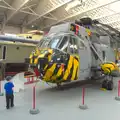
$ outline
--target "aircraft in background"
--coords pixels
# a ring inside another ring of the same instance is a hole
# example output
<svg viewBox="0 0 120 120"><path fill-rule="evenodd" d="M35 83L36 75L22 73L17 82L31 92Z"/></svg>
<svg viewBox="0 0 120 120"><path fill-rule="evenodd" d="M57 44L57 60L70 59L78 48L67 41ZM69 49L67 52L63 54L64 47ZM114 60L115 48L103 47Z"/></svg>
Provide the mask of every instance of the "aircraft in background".
<svg viewBox="0 0 120 120"><path fill-rule="evenodd" d="M37 30L33 30L31 31L30 31L26 33L21 34L17 34L18 37L29 39L35 40L39 40L42 39L42 38L44 34L44 32L42 31Z"/></svg>
<svg viewBox="0 0 120 120"><path fill-rule="evenodd" d="M38 31L34 30L35 31L31 31L26 34L25 32L25 34L13 35L8 34L2 35L0 35L0 53L1 51L0 58L0 73L1 73L0 75L2 80L5 76L11 75L11 76L16 74L20 72L26 71L28 67L26 63L24 61L25 58L29 57L29 53L30 54L32 50L34 50L36 46L42 38L44 34L42 31Z"/></svg>
<svg viewBox="0 0 120 120"><path fill-rule="evenodd" d="M102 87L112 91L113 87L113 76L115 77L119 76L119 69L117 65L116 64L116 59L114 51L115 47L117 49L118 46L116 46L120 41L119 42L120 35L119 31L118 31L111 27L100 23L98 21L94 21L89 18L83 18L78 21L73 22L69 22L51 27L51 28L47 35L44 36L36 47L36 48L30 55L28 59L26 59L26 63L28 63L30 68L34 71L31 72L32 75L32 72L36 75L42 80L50 83L57 84L58 87L60 87L62 83L71 82L82 80L100 80L102 77ZM25 78L27 76L26 72L25 74Z"/></svg>

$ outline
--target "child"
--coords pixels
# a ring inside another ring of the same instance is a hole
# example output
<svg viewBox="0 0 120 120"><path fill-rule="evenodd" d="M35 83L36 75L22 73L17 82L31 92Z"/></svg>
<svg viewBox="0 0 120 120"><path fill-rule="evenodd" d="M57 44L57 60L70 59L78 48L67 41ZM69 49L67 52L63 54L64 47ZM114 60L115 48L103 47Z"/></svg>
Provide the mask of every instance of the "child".
<svg viewBox="0 0 120 120"><path fill-rule="evenodd" d="M6 97L6 107L8 110L10 106L13 107L14 107L14 96L13 91L14 85L11 81L12 77L11 76L7 76L6 79L8 81L4 86ZM11 103L11 104L10 105L10 103Z"/></svg>

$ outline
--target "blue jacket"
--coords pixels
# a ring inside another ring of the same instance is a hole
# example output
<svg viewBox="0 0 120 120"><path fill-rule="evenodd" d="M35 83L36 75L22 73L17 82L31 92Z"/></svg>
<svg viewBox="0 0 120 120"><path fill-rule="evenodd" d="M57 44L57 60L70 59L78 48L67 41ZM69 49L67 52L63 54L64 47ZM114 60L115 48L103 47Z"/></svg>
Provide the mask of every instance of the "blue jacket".
<svg viewBox="0 0 120 120"><path fill-rule="evenodd" d="M13 90L12 89L14 86L15 85L11 82L7 82L4 86L4 87L6 94L9 94L7 95L12 94L13 94Z"/></svg>

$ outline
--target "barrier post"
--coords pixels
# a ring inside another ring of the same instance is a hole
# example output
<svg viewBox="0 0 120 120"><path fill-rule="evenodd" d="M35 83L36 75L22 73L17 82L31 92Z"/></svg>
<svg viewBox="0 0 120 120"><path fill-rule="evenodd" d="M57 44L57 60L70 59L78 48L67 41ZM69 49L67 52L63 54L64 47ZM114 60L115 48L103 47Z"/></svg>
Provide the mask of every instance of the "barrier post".
<svg viewBox="0 0 120 120"><path fill-rule="evenodd" d="M33 91L32 100L33 98L32 105L32 110L31 108L29 112L31 113L29 114L38 114L40 112L39 109L36 109L36 86L37 85L33 86Z"/></svg>
<svg viewBox="0 0 120 120"><path fill-rule="evenodd" d="M119 96L115 97L115 101L116 100L120 101L120 79L118 82L118 95Z"/></svg>
<svg viewBox="0 0 120 120"><path fill-rule="evenodd" d="M34 77L32 75L32 80L30 81L34 82Z"/></svg>
<svg viewBox="0 0 120 120"><path fill-rule="evenodd" d="M82 105L79 106L79 108L84 110L89 108L87 106L86 104L85 106L85 88L83 86L82 91Z"/></svg>
<svg viewBox="0 0 120 120"><path fill-rule="evenodd" d="M0 79L0 96L4 96L4 93L2 93L2 81Z"/></svg>
<svg viewBox="0 0 120 120"><path fill-rule="evenodd" d="M36 103L35 99L36 95L35 94L35 85L33 88L33 109L35 109L35 104L36 106L35 101Z"/></svg>
<svg viewBox="0 0 120 120"><path fill-rule="evenodd" d="M30 77L28 77L27 80L28 83L30 83Z"/></svg>

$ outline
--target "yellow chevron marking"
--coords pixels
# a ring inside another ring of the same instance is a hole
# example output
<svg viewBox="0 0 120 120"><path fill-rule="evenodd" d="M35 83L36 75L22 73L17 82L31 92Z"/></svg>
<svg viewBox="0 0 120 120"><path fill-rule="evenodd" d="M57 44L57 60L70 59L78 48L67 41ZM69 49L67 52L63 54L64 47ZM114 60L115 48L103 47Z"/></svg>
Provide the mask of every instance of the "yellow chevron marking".
<svg viewBox="0 0 120 120"><path fill-rule="evenodd" d="M51 55L48 56L48 61L52 60L51 59Z"/></svg>
<svg viewBox="0 0 120 120"><path fill-rule="evenodd" d="M50 79L53 74L54 71L56 67L56 63L54 63L51 68L48 69L45 74L45 78L48 80Z"/></svg>
<svg viewBox="0 0 120 120"><path fill-rule="evenodd" d="M56 80L57 76L55 75L51 77L51 80Z"/></svg>
<svg viewBox="0 0 120 120"><path fill-rule="evenodd" d="M73 60L73 56L70 55L69 61L67 67L67 68L64 75L63 79L66 80L69 74L70 74L70 70L72 67Z"/></svg>
<svg viewBox="0 0 120 120"><path fill-rule="evenodd" d="M35 64L39 63L38 62L38 58L35 58L34 63Z"/></svg>
<svg viewBox="0 0 120 120"><path fill-rule="evenodd" d="M104 88L100 88L100 90L104 91L108 90Z"/></svg>
<svg viewBox="0 0 120 120"><path fill-rule="evenodd" d="M44 69L45 71L48 66L48 64L47 64Z"/></svg>
<svg viewBox="0 0 120 120"><path fill-rule="evenodd" d="M62 73L62 66L61 66L58 71L57 75L55 76L59 77Z"/></svg>
<svg viewBox="0 0 120 120"><path fill-rule="evenodd" d="M44 55L45 54L41 54L37 57L40 58L42 57L43 59Z"/></svg>
<svg viewBox="0 0 120 120"><path fill-rule="evenodd" d="M77 71L78 63L78 62L75 58L74 60L74 64L73 62L74 66L72 75L71 80L75 80L75 76Z"/></svg>

